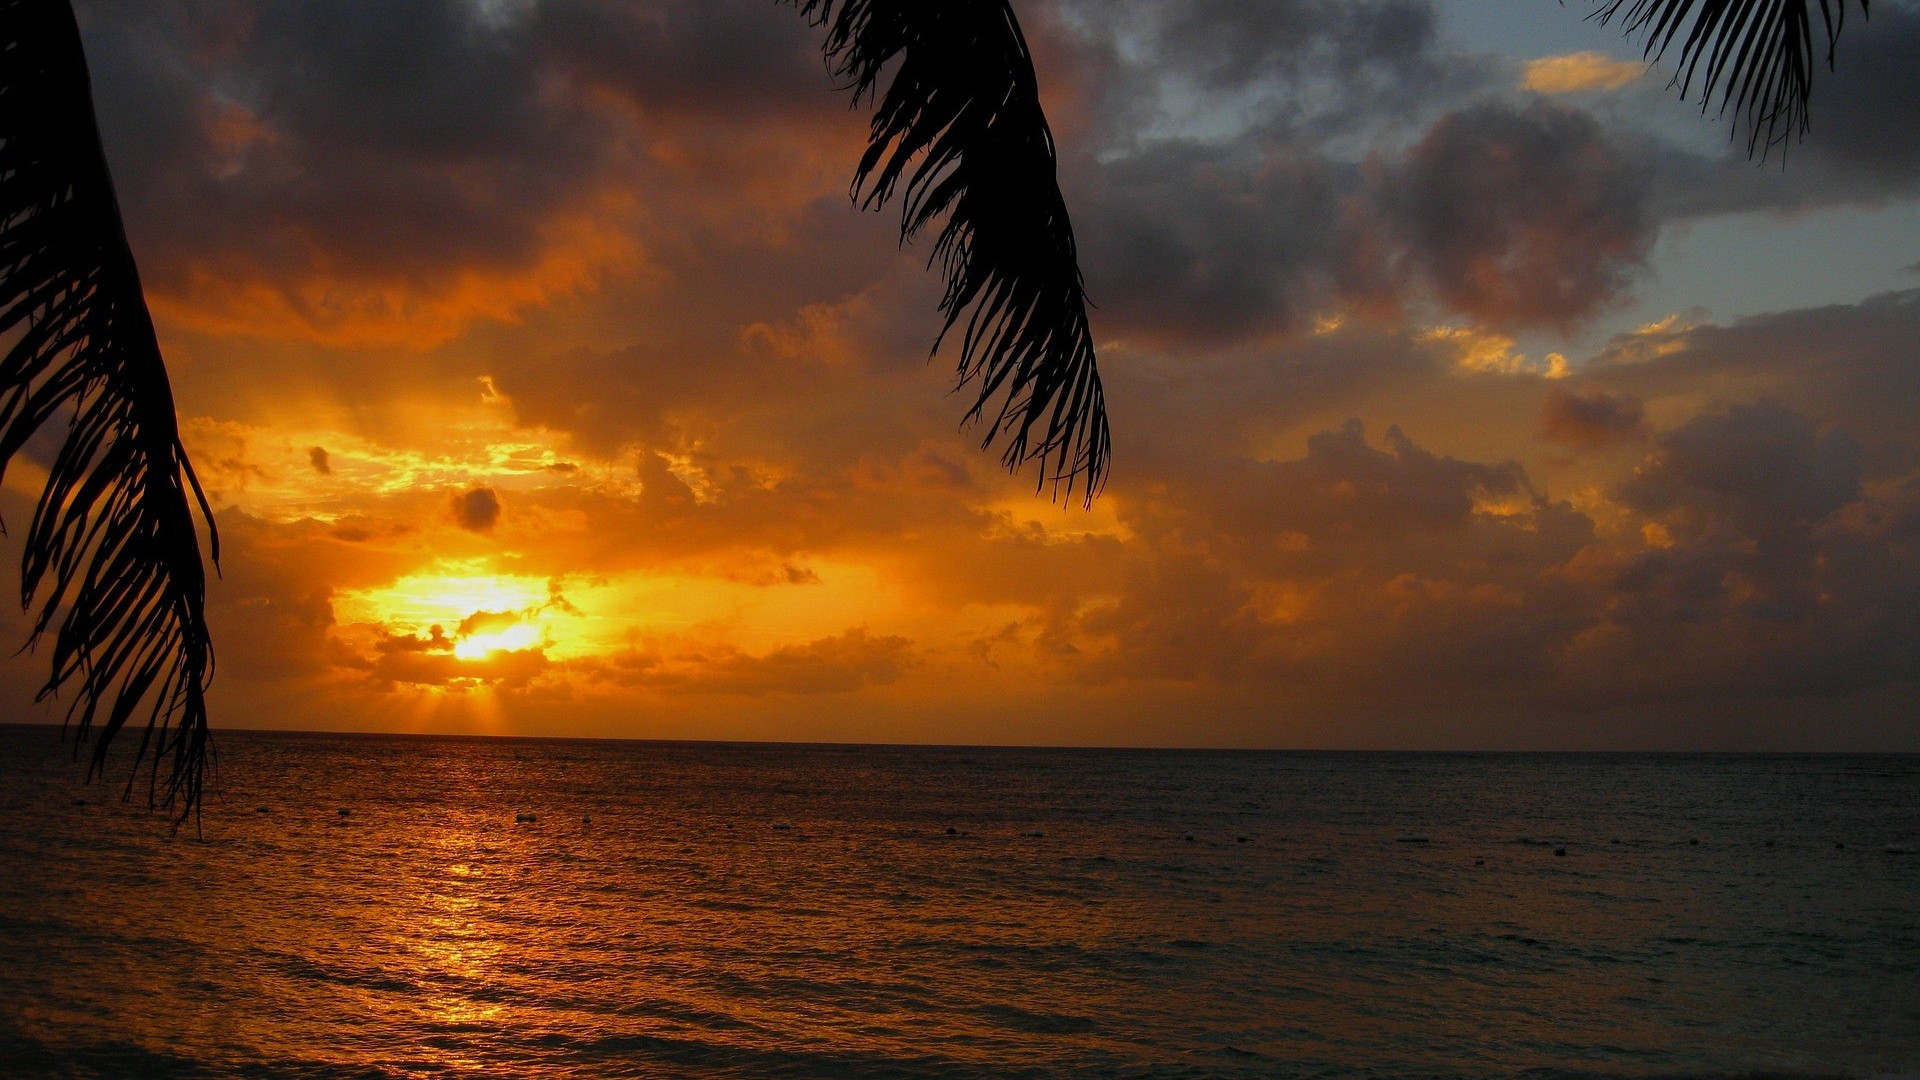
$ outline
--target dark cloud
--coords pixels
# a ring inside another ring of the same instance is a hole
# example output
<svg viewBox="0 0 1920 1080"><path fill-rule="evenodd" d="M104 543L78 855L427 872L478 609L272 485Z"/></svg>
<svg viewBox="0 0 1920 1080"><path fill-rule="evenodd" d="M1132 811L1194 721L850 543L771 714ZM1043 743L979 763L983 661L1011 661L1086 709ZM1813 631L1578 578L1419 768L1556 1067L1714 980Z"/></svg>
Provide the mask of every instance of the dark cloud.
<svg viewBox="0 0 1920 1080"><path fill-rule="evenodd" d="M1272 80L1296 85L1312 76L1324 76L1355 97L1379 93L1383 88L1417 86L1442 79L1436 59L1436 14L1427 0L1320 0L1189 0L1153 5L1160 19L1159 61L1194 74L1203 84L1219 88Z"/></svg>
<svg viewBox="0 0 1920 1080"><path fill-rule="evenodd" d="M1920 372L1915 342L1920 340L1920 289L1879 295L1860 302L1759 315L1724 325L1650 327L1615 339L1582 374L1594 386L1648 401L1697 401L1702 385L1711 385L1722 400L1752 403L1764 399L1791 403L1797 412L1844 429L1864 452L1863 466L1871 476L1899 477L1920 464L1920 448L1913 437L1915 402L1920 402Z"/></svg>
<svg viewBox="0 0 1920 1080"><path fill-rule="evenodd" d="M1748 160L1744 138L1730 140L1720 153L1702 153L1649 139L1647 156L1657 164L1658 201L1666 215L1700 217L1760 211L1789 213L1848 204L1882 204L1920 197L1920 123L1915 123L1910 103L1920 97L1920 72L1910 60L1920 49L1920 10L1909 4L1876 5L1871 20L1850 20L1841 40L1832 74L1821 63L1816 70L1809 132L1768 150L1761 162Z"/></svg>
<svg viewBox="0 0 1920 1080"><path fill-rule="evenodd" d="M457 525L469 531L481 533L490 532L498 522L501 514L501 506L497 493L490 487L476 487L465 492L453 494L450 498L450 510Z"/></svg>
<svg viewBox="0 0 1920 1080"><path fill-rule="evenodd" d="M1351 256L1366 244L1367 219L1348 213L1345 197L1359 183L1359 169L1321 157L1307 146L1252 133L1228 145L1169 140L1108 164L1083 180L1074 202L1090 286L1104 321L1159 337L1211 344L1295 329L1347 291L1371 286Z"/></svg>
<svg viewBox="0 0 1920 1080"><path fill-rule="evenodd" d="M332 475L332 470L329 453L324 447L314 446L307 451L309 463L314 472L320 475Z"/></svg>
<svg viewBox="0 0 1920 1080"><path fill-rule="evenodd" d="M475 318L504 318L554 295L593 287L608 273L637 273L657 220L682 239L690 228L739 229L759 201L807 202L823 193L803 167L834 146L833 130L858 131L857 120L836 107L820 69L812 33L794 13L743 0L639 6L557 3L494 11L463 0L343 7L318 0L282 0L246 7L172 0L154 5L81 5L105 137L145 275L168 315L195 327L342 341L433 342L451 337ZM701 217L719 187L737 194L730 217Z"/></svg>
<svg viewBox="0 0 1920 1080"><path fill-rule="evenodd" d="M1062 605L1039 636L1076 643L1069 670L1090 681L1164 680L1313 685L1316 693L1390 697L1403 679L1448 696L1539 677L1579 624L1568 603L1554 600L1539 582L1594 542L1593 523L1577 511L1538 495L1520 465L1462 461L1421 447L1395 428L1377 448L1356 421L1311 437L1304 457L1278 461L1214 460L1217 476L1203 488L1190 477L1123 496L1123 520L1138 537L1119 596L1092 605Z"/></svg>
<svg viewBox="0 0 1920 1080"><path fill-rule="evenodd" d="M1610 394L1595 387L1569 391L1554 387L1546 395L1541 414L1542 433L1549 440L1580 450L1594 450L1641 437L1645 430L1643 404L1630 396Z"/></svg>
<svg viewBox="0 0 1920 1080"><path fill-rule="evenodd" d="M456 637L466 637L471 635L498 632L519 624L522 616L516 612L477 611L463 618L456 631Z"/></svg>
<svg viewBox="0 0 1920 1080"><path fill-rule="evenodd" d="M1776 404L1767 401L1718 407L1661 436L1656 454L1622 489L1623 500L1637 509L1661 513L1680 507L1707 508L1736 522L1750 535L1763 536L1785 529L1803 530L1822 521L1861 495L1861 452L1857 443L1842 430L1819 430L1811 421Z"/></svg>
<svg viewBox="0 0 1920 1080"><path fill-rule="evenodd" d="M1337 429L1310 436L1305 456L1294 461L1251 464L1235 489L1238 500L1249 496L1264 528L1235 529L1232 524L1253 525L1254 521L1218 522L1223 535L1299 532L1314 537L1402 535L1461 527L1468 521L1479 498L1531 494L1524 470L1517 463L1481 464L1438 455L1415 444L1397 427L1388 428L1384 450L1369 444L1361 421L1352 420Z"/></svg>
<svg viewBox="0 0 1920 1080"><path fill-rule="evenodd" d="M1618 300L1640 272L1661 224L1650 201L1653 168L1639 144L1569 104L1502 97L1505 78L1482 59L1449 53L1437 34L1434 7L1418 0L1276 0L1266 3L1184 0L1170 4L1067 6L1080 30L1074 45L1102 62L1062 66L1061 76L1101 79L1089 92L1112 122L1094 125L1088 145L1069 146L1065 172L1092 291L1104 324L1157 342L1212 346L1296 331L1321 314L1438 304L1493 326L1568 328ZM1211 112L1193 117L1195 88L1214 95Z"/></svg>
<svg viewBox="0 0 1920 1080"><path fill-rule="evenodd" d="M376 688L392 689L402 685L474 688L483 686L523 690L553 668L553 662L538 648L514 651L498 650L478 658L460 658L450 651L402 648L391 650L378 650L373 658L359 663L368 681Z"/></svg>
<svg viewBox="0 0 1920 1080"><path fill-rule="evenodd" d="M1447 306L1498 328L1538 325L1567 327L1619 297L1642 267L1657 234L1644 168L1610 139L1590 113L1538 99L1520 107L1492 102L1447 115L1411 150L1404 169L1389 182L1392 216L1406 242L1405 260Z"/></svg>
<svg viewBox="0 0 1920 1080"><path fill-rule="evenodd" d="M203 329L415 344L445 340L468 326L673 262L659 307L628 310L673 328L635 348L724 379L754 358L686 365L679 356L736 350L738 328L864 291L894 270L882 220L853 227L842 194L862 126L821 80L814 33L790 13L743 0L627 6L566 1L498 10L456 0L340 12L318 0L285 0L232 10L173 0L145 8L85 7L108 140L130 200L128 213L164 315ZM1654 225L1641 211L1635 162L1586 115L1563 106L1459 103L1493 87L1481 64L1443 50L1432 5L1418 0L1287 0L1245 5L1189 0L1183 3L1042 7L1034 22L1059 70L1046 72L1053 95L1098 100L1090 141L1065 146L1064 171L1103 328L1214 345L1295 330L1326 310L1393 308L1420 296L1501 326L1568 325L1607 305L1631 282ZM1166 96L1221 93L1229 128L1203 137L1169 133ZM532 417L543 387L502 369L502 385ZM911 361L930 336L930 320L900 318L913 344L888 355ZM822 256L804 266L776 252L803 244ZM609 442L662 442L642 424ZM1452 107L1408 153L1406 134ZM513 363L543 368L569 362L537 354ZM884 310L925 312L917 294Z"/></svg>
<svg viewBox="0 0 1920 1080"><path fill-rule="evenodd" d="M1467 58L1444 52L1429 4L1284 2L1239 5L1191 0L1148 7L1077 8L1080 51L1106 58L1061 73L1102 79L1100 106L1111 118L1066 166L1089 279L1105 325L1164 344L1219 346L1251 337L1296 331L1317 314L1345 309L1393 309L1425 298L1489 326L1567 330L1622 300L1640 277L1663 225L1679 219L1909 197L1915 192L1920 131L1905 111L1920 12L1897 6L1848 32L1837 77L1820 81L1814 136L1792 148L1788 169L1755 166L1734 143L1704 155L1646 131L1643 118L1602 100L1594 113L1559 101L1513 98ZM1198 121L1176 83L1217 93L1215 112ZM1670 93L1649 85L1645 102L1669 105ZM1115 25L1125 27L1125 49L1104 40Z"/></svg>
<svg viewBox="0 0 1920 1080"><path fill-rule="evenodd" d="M1426 0L1169 0L1060 0L1036 6L1032 27L1041 41L1042 76L1057 100L1061 80L1096 78L1097 86L1075 87L1071 100L1094 103L1091 132L1118 145L1130 144L1139 134L1191 109L1190 91L1196 89L1241 106L1268 112L1275 119L1322 137L1363 131L1385 119L1399 120L1432 110L1440 103L1488 86L1493 71L1481 58L1447 54L1439 45L1437 10Z"/></svg>
<svg viewBox="0 0 1920 1080"><path fill-rule="evenodd" d="M1838 47L1834 72L1819 71L1812 108L1813 130L1797 149L1837 172L1852 175L1890 192L1914 193L1920 186L1920 123L1916 123L1912 106L1920 97L1920 69L1912 61L1920 52L1920 9L1897 2L1875 6L1871 20L1850 21Z"/></svg>
<svg viewBox="0 0 1920 1080"><path fill-rule="evenodd" d="M1634 147L1607 134L1593 115L1562 103L1491 101L1446 114L1401 157L1344 163L1317 145L1277 129L1257 129L1228 142L1166 141L1113 161L1085 179L1076 207L1086 241L1089 280L1106 318L1182 340L1212 343L1299 329L1316 314L1350 308L1394 308L1425 297L1494 328L1569 327L1618 301L1643 269L1660 226L1650 203L1649 168Z"/></svg>
<svg viewBox="0 0 1920 1080"><path fill-rule="evenodd" d="M218 270L220 259L267 261L255 269L286 273L327 263L384 277L474 261L508 263L530 259L539 242L535 225L602 170L611 132L583 111L543 104L540 68L524 27L477 25L473 5L457 0L363 7L283 0L238 13L186 2L128 7L85 6L83 14L105 138L146 262L169 276L181 276L196 264ZM232 19L224 48L207 49L201 37L213 17Z"/></svg>
<svg viewBox="0 0 1920 1080"><path fill-rule="evenodd" d="M1799 413L1765 402L1712 408L1663 436L1648 463L1619 491L1623 503L1650 519L1647 550L1608 550L1580 569L1581 578L1605 599L1604 615L1584 637L1586 648L1569 658L1568 677L1581 681L1621 678L1616 697L1746 695L1771 699L1852 694L1897 684L1920 673L1911 637L1920 626L1912 605L1920 593L1920 550L1900 539L1914 509L1912 479L1883 494L1868 494L1861 482L1859 449L1845 432L1820 428Z"/></svg>
<svg viewBox="0 0 1920 1080"><path fill-rule="evenodd" d="M1621 709L1640 703L1704 698L1774 701L1875 691L1914 678L1920 663L1911 646L1920 576L1912 480L1884 496L1868 496L1859 481L1858 456L1847 436L1774 406L1717 406L1663 435L1644 468L1619 492L1628 527L1602 533L1583 512L1536 494L1517 469L1442 458L1400 439L1378 450L1347 428L1322 434L1303 459L1240 465L1203 499L1126 500L1127 522L1147 548L1130 548L1124 587L1098 602L1060 605L1026 638L1057 665L1083 680L1265 686L1318 701L1401 702L1404 707L1489 706L1512 697L1558 708ZM1004 641L987 658L1004 663Z"/></svg>
<svg viewBox="0 0 1920 1080"><path fill-rule="evenodd" d="M642 4L610 4L588 0L546 0L529 17L540 48L576 78L601 86L648 110L671 110L720 117L750 111L763 117L794 111L811 111L808 100L826 97L819 47L796 14L755 3L672 0ZM803 87L820 91L812 95L794 92Z"/></svg>
<svg viewBox="0 0 1920 1080"><path fill-rule="evenodd" d="M375 655L384 656L391 654L451 653L456 643L446 635L443 627L435 623L424 636L411 634L395 634L383 631L377 633L374 645Z"/></svg>

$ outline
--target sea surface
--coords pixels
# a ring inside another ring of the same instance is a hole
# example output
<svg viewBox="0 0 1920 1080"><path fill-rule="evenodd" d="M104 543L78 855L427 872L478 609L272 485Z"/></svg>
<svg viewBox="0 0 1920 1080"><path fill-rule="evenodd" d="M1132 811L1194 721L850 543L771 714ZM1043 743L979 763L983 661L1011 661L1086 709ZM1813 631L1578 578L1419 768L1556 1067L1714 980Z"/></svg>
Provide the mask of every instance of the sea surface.
<svg viewBox="0 0 1920 1080"><path fill-rule="evenodd" d="M218 784L198 836L94 783L51 728L0 727L0 1076L725 1077L1913 1076L1920 1061L1920 757L1268 753L688 744L221 733Z"/></svg>

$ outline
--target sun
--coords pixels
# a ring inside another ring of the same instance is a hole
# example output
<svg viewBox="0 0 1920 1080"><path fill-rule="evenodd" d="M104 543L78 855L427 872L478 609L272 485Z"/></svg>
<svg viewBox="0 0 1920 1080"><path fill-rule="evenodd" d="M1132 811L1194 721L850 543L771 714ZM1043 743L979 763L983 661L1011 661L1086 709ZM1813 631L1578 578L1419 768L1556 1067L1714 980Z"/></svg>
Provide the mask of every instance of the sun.
<svg viewBox="0 0 1920 1080"><path fill-rule="evenodd" d="M497 652L518 652L543 644L540 626L527 622L517 622L502 629L471 633L457 637L453 650L454 657L464 660L479 660Z"/></svg>
<svg viewBox="0 0 1920 1080"><path fill-rule="evenodd" d="M416 574L401 578L389 585L363 594L389 621L456 625L477 612L516 612L537 608L547 603L552 595L547 582L540 577L469 573Z"/></svg>
<svg viewBox="0 0 1920 1080"><path fill-rule="evenodd" d="M433 572L410 575L383 586L342 595L339 612L343 622L365 624L388 636L430 642L429 649L449 651L457 661L478 662L498 654L550 647L557 643L556 616L575 610L558 596L553 585L543 577L484 573L477 567L447 563Z"/></svg>

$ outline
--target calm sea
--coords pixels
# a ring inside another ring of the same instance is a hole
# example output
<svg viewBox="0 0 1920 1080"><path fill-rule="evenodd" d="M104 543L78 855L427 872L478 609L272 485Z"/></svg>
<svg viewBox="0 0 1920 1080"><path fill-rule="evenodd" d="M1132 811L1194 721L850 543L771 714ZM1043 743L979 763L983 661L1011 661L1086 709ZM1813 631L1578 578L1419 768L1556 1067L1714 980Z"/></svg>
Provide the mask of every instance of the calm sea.
<svg viewBox="0 0 1920 1080"><path fill-rule="evenodd" d="M92 785L47 728L0 728L0 1076L579 1077L1120 1077L1914 1075L1920 1063L1920 758L1907 756L1464 755L976 749L579 742L225 733L202 840Z"/></svg>

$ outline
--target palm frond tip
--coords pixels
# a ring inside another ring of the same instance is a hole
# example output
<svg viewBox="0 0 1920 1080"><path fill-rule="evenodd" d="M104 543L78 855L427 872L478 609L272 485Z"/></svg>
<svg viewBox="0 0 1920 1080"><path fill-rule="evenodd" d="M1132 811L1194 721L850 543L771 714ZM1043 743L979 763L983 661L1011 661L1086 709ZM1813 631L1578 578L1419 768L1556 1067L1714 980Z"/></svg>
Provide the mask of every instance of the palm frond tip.
<svg viewBox="0 0 1920 1080"><path fill-rule="evenodd" d="M99 139L78 29L67 0L0 0L0 45L8 59L0 68L0 342L10 342L0 363L0 475L50 421L65 417L65 433L23 539L22 602L31 617L30 648L52 636L51 671L38 696L73 690L66 720L80 738L96 735L88 778L101 771L114 736L143 713L146 723L126 792L130 795L145 761L149 803L177 808L182 818L197 810L210 749L205 694L214 661L204 615L205 575L196 531L195 504L218 557L211 512L179 440L172 394Z"/></svg>
<svg viewBox="0 0 1920 1080"><path fill-rule="evenodd" d="M1100 491L1110 459L1109 432L1072 227L1057 183L1055 145L1041 107L1032 56L1006 0L791 0L809 20L826 28L825 52L831 71L850 86L856 103L875 102L868 146L857 167L852 195L863 208L878 208L899 194L903 242L942 219L930 259L943 269L946 285L939 307L945 320L934 349L959 326L958 383L979 386L966 421L986 420L983 448L1007 436L1002 461L1010 469L1037 462L1040 484L1069 497L1078 483L1087 503Z"/></svg>
<svg viewBox="0 0 1920 1080"><path fill-rule="evenodd" d="M1680 46L1673 83L1687 96L1698 78L1703 110L1712 110L1717 96L1719 115L1731 110L1737 122L1746 124L1749 155L1806 133L1810 127L1809 105L1816 62L1812 12L1813 0L1603 0L1591 16L1605 24L1620 16L1627 35L1645 34L1644 56L1658 62L1678 38ZM1826 39L1826 64L1832 69L1839 36L1844 26L1849 0L1817 0ZM1857 0L1864 17L1870 0Z"/></svg>

